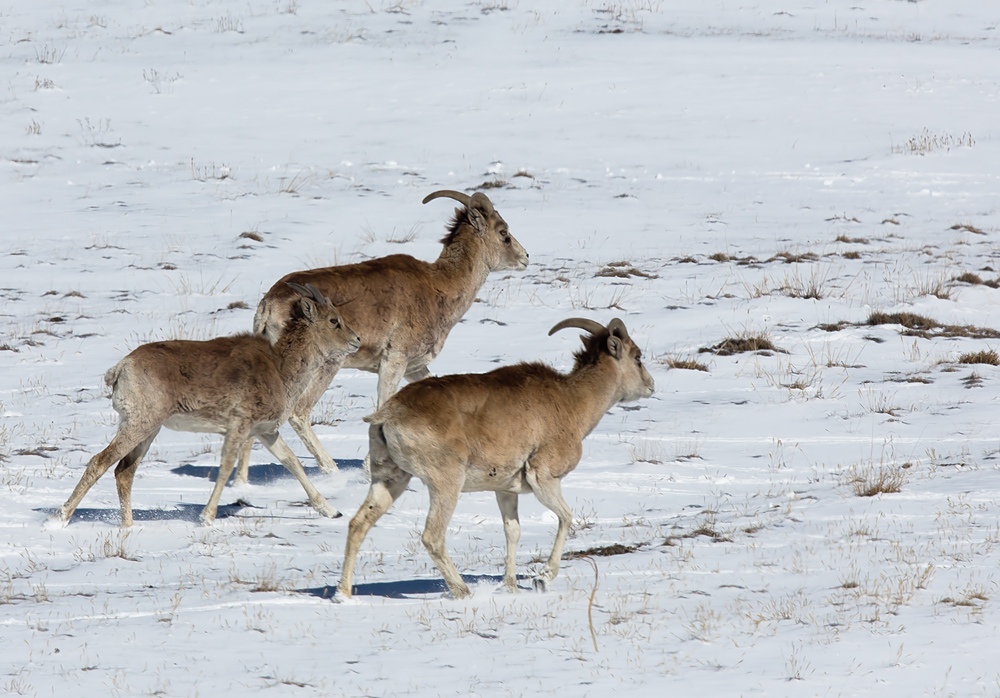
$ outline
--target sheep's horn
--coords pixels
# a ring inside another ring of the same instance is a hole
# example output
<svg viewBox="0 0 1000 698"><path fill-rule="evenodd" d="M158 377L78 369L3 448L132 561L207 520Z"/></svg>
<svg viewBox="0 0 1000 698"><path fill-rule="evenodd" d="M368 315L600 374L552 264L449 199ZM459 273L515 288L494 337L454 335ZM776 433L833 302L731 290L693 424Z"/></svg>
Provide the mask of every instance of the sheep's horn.
<svg viewBox="0 0 1000 698"><path fill-rule="evenodd" d="M310 283L303 285L293 282L286 282L287 285L304 297L310 298L323 305L332 305L317 287Z"/></svg>
<svg viewBox="0 0 1000 698"><path fill-rule="evenodd" d="M468 208L472 197L464 193L452 190L439 190L428 195L423 199L422 203L425 204L437 198L449 198L458 201Z"/></svg>
<svg viewBox="0 0 1000 698"><path fill-rule="evenodd" d="M624 323L618 318L614 318L608 324L607 328L611 334L618 336L623 339L628 339L629 335Z"/></svg>
<svg viewBox="0 0 1000 698"><path fill-rule="evenodd" d="M487 195L481 192L475 192L471 197L469 207L475 206L490 215L494 214L495 210L490 200Z"/></svg>
<svg viewBox="0 0 1000 698"><path fill-rule="evenodd" d="M560 330L570 327L582 329L592 334L600 333L606 329L603 325L593 320L584 318L569 318L560 322L551 329L548 334L550 336Z"/></svg>

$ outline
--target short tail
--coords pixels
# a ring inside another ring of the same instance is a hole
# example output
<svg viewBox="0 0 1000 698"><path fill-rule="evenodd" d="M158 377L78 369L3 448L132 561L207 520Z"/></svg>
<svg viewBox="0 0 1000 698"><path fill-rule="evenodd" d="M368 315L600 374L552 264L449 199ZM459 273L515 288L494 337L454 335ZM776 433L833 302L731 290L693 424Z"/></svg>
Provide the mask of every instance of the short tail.
<svg viewBox="0 0 1000 698"><path fill-rule="evenodd" d="M389 419L389 415L385 409L380 409L369 415L363 417L363 421L375 425L382 425Z"/></svg>
<svg viewBox="0 0 1000 698"><path fill-rule="evenodd" d="M104 380L105 384L110 387L113 391L122 373L128 365L128 357L125 357L105 373Z"/></svg>

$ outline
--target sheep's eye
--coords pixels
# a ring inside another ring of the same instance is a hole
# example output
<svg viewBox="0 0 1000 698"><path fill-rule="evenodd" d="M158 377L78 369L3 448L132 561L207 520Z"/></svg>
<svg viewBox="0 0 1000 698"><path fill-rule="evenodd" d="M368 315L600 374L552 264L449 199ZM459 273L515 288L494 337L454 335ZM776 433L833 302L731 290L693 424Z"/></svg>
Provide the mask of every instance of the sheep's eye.
<svg viewBox="0 0 1000 698"><path fill-rule="evenodd" d="M331 318L329 323L333 324L334 328L338 328L340 327L340 323L338 319L336 318Z"/></svg>

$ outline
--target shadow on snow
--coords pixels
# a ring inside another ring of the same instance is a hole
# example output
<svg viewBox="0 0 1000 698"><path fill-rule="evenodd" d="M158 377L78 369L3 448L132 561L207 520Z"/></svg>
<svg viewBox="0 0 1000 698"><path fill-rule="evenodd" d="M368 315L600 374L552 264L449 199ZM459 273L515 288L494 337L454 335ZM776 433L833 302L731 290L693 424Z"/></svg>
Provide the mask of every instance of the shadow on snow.
<svg viewBox="0 0 1000 698"><path fill-rule="evenodd" d="M281 463L270 463L266 464L250 465L248 471L248 482L255 485L268 484L282 479L295 478ZM189 464L185 464L171 469L172 473L215 481L219 473L219 466L204 466ZM358 469L363 468L363 461L359 459L337 459L336 463L341 470ZM304 470L309 478L317 477L323 474L318 466L304 466ZM233 479L231 475L229 482Z"/></svg>
<svg viewBox="0 0 1000 698"><path fill-rule="evenodd" d="M133 518L136 522L145 521L187 521L198 523L204 504L179 503L175 509L133 509ZM121 519L120 509L81 508L74 512L72 521L98 521L110 523L120 523ZM259 508L243 500L238 500L231 504L218 506L216 519L224 519L235 515L242 510L248 508L255 509ZM38 508L34 510L50 517L56 513L57 508Z"/></svg>
<svg viewBox="0 0 1000 698"><path fill-rule="evenodd" d="M390 582L379 582L353 585L353 596L375 596L394 599L408 599L428 595L436 595L448 593L447 586L443 579L412 579ZM503 579L501 575L462 575L462 579L470 586L486 583L499 586ZM316 588L298 589L297 593L307 594L321 598L333 599L337 591L337 586L325 586ZM530 590L530 586L526 587L519 584L519 589ZM524 576L519 576L519 580L526 580L531 578Z"/></svg>

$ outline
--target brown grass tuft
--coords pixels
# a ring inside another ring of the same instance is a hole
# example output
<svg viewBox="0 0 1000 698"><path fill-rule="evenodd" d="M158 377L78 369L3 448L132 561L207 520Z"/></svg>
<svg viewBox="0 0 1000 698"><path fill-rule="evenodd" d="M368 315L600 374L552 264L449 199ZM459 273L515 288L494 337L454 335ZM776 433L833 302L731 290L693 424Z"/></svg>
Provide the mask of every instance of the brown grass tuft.
<svg viewBox="0 0 1000 698"><path fill-rule="evenodd" d="M853 466L848 473L848 482L857 497L871 497L879 494L900 492L906 480L906 472L883 463L870 463L860 466Z"/></svg>
<svg viewBox="0 0 1000 698"><path fill-rule="evenodd" d="M714 353L721 356L727 356L740 353L751 352L769 352L784 353L776 347L767 335L762 333L747 334L736 337L727 338L712 347L699 349L699 353Z"/></svg>
<svg viewBox="0 0 1000 698"><path fill-rule="evenodd" d="M676 356L671 356L667 355L656 359L658 363L672 369L696 370L706 372L709 370L707 366L691 358L684 358Z"/></svg>
<svg viewBox="0 0 1000 698"><path fill-rule="evenodd" d="M1000 365L1000 356L995 349L989 349L976 352L965 353L958 359L958 363L963 364L985 364L995 366Z"/></svg>

